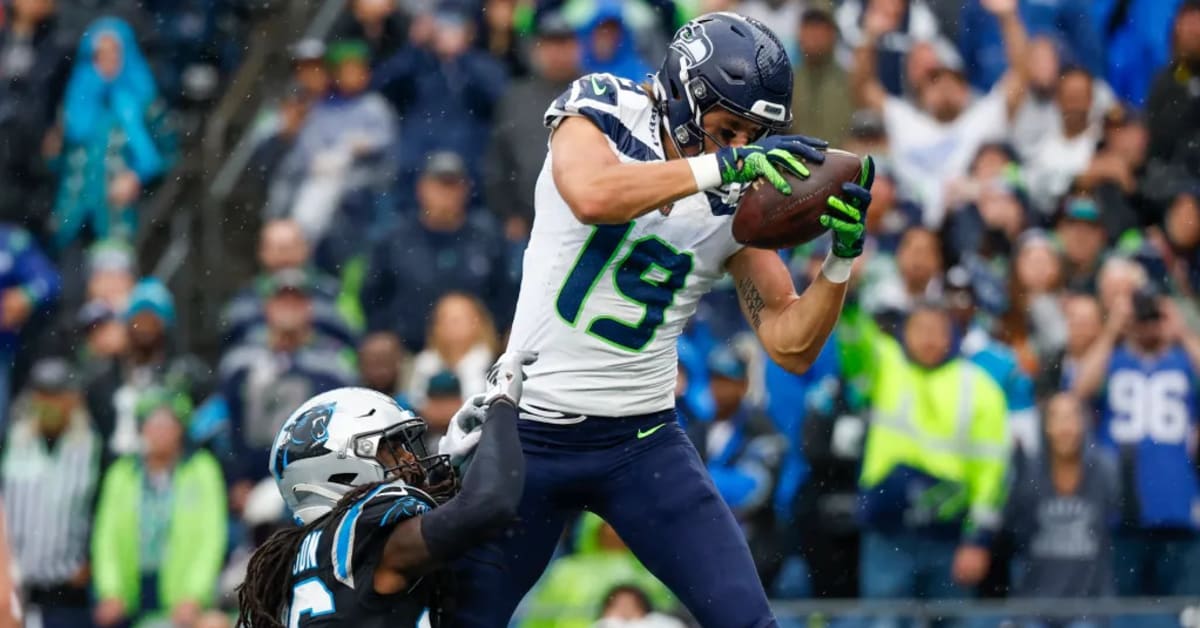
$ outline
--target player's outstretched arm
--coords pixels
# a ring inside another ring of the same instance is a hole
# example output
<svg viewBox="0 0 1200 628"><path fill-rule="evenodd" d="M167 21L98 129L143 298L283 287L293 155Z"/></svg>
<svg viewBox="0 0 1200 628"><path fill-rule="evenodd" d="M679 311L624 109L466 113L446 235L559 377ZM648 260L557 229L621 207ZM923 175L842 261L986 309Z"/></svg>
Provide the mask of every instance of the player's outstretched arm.
<svg viewBox="0 0 1200 628"><path fill-rule="evenodd" d="M685 160L672 160L657 162L622 163L609 146L604 134L589 120L579 117L570 117L561 122L551 137L552 173L556 187L578 220L585 224L622 224L697 192L699 188L691 168Z"/></svg>
<svg viewBox="0 0 1200 628"><path fill-rule="evenodd" d="M442 506L398 525L389 536L375 576L375 590L382 594L400 591L408 587L415 578L437 566L453 561L491 534L501 530L515 518L524 483L524 460L517 432L517 408L509 399L491 402L480 442L459 493Z"/></svg>
<svg viewBox="0 0 1200 628"><path fill-rule="evenodd" d="M552 172L556 186L576 217L585 224L622 224L697 192L735 183L745 184L762 177L784 194L791 194L791 188L781 173L786 171L798 177L807 177L810 173L801 158L812 163L821 163L828 144L822 140L800 135L779 135L764 137L752 145L722 147L719 151L685 159L673 159L662 162L622 163L612 150L600 129L584 118L568 118L559 125L551 139L553 155Z"/></svg>
<svg viewBox="0 0 1200 628"><path fill-rule="evenodd" d="M803 373L813 364L840 317L853 262L864 251L866 214L871 200L870 191L874 178L874 162L865 156L857 183L844 183L841 195L827 198L827 211L821 218L821 224L832 231L832 249L818 276L801 295L797 295L788 269L776 252L747 247L729 259L728 268L734 279L743 312L772 360L793 373Z"/></svg>
<svg viewBox="0 0 1200 628"><path fill-rule="evenodd" d="M513 352L502 355L489 372L490 387L486 399L487 409L477 447L459 493L442 506L398 525L389 536L375 574L375 591L382 594L400 591L408 587L414 578L434 567L454 560L492 534L501 530L515 519L524 485L525 465L517 428L518 413L517 405L521 397L524 376L522 367L536 361L536 352Z"/></svg>

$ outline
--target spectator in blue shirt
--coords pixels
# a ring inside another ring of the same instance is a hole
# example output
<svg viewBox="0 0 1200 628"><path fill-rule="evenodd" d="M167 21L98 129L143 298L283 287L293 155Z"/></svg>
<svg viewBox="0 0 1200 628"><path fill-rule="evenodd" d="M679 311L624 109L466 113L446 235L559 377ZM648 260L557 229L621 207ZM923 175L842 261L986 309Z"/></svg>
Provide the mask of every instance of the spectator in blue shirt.
<svg viewBox="0 0 1200 628"><path fill-rule="evenodd" d="M713 422L693 422L688 428L689 435L706 464L718 491L741 523L761 571L771 571L770 565L777 563L778 554L774 547L774 518L770 503L785 442L773 431L769 422L745 400L749 385L746 361L728 346L720 346L709 355L707 363L716 412Z"/></svg>
<svg viewBox="0 0 1200 628"><path fill-rule="evenodd" d="M1155 72L1171 59L1171 26L1178 7L1183 4L1183 0L1091 0L1090 5L1094 23L1098 25L1103 47L1107 51L1106 78L1120 99L1141 108L1144 104Z"/></svg>
<svg viewBox="0 0 1200 628"><path fill-rule="evenodd" d="M1105 51L1090 10L1091 0L1022 0L1019 4L1019 12L1031 36L1045 35L1057 40L1066 47L1068 64L1083 65L1093 76L1104 76ZM1008 67L998 22L981 4L980 0L968 0L964 5L959 18L959 44L968 78L975 88L987 92Z"/></svg>
<svg viewBox="0 0 1200 628"><path fill-rule="evenodd" d="M227 402L233 445L232 455L227 475L238 480L231 491L231 505L239 513L252 484L267 476L269 453L275 434L292 411L313 395L355 383L357 376L352 353L323 339L314 332L311 294L313 286L302 270L288 269L276 273L259 285L266 300L266 327L223 356L218 369L221 393Z"/></svg>
<svg viewBox="0 0 1200 628"><path fill-rule="evenodd" d="M305 272L312 287L311 295L315 331L319 336L351 348L357 341L357 332L339 309L337 303L340 288L336 279L320 273L313 268L311 248L300 225L289 218L266 221L260 233L258 253L260 273L256 279L237 293L221 312L221 322L224 332L223 341L227 347L240 343L266 325L265 300L260 290L262 282L267 281L276 272L287 269L296 269Z"/></svg>
<svg viewBox="0 0 1200 628"><path fill-rule="evenodd" d="M507 246L490 212L468 212L467 206L471 185L463 160L452 152L439 152L431 156L417 187L418 210L401 217L401 223L372 249L362 295L369 330L373 331L390 330L399 336L409 351L418 352L424 347L430 314L436 301L447 292L461 292L478 298L484 302L501 330L507 329L512 317L517 289L507 269Z"/></svg>
<svg viewBox="0 0 1200 628"><path fill-rule="evenodd" d="M20 341L20 335L33 314L45 315L58 297L61 283L59 274L47 257L38 248L28 233L20 228L0 224L0 428L6 418L11 399L10 392L13 364Z"/></svg>
<svg viewBox="0 0 1200 628"><path fill-rule="evenodd" d="M368 232L374 227L373 196L394 178L395 168L388 153L397 142L395 115L387 101L378 94L367 90L371 80L368 46L362 41L343 41L330 46L325 59L335 88L309 111L293 147L280 166L271 187L269 212L273 215L291 217L300 223L310 241L320 243L326 235L335 238L341 235L340 226Z"/></svg>
<svg viewBox="0 0 1200 628"><path fill-rule="evenodd" d="M1124 484L1122 498L1123 525L1117 537L1114 551L1119 595L1200 595L1200 525L1194 509L1200 494L1196 455L1193 447L1200 390L1196 385L1200 364L1200 336L1183 321L1175 305L1146 285L1129 297L1114 301L1104 331L1080 361L1071 389L1084 400L1095 400L1102 414L1095 430L1098 443L1118 455ZM1173 625L1166 617L1154 624L1147 617L1142 625Z"/></svg>
<svg viewBox="0 0 1200 628"><path fill-rule="evenodd" d="M399 136L404 140L397 146L401 175L396 191L399 198L408 198L428 154L438 150L452 150L464 158L472 180L482 181L482 168L494 110L504 92L507 82L506 70L499 61L486 52L473 48L474 28L472 18L464 8L448 3L435 14L432 29L414 29L410 45L376 67L372 85L387 98L401 117Z"/></svg>

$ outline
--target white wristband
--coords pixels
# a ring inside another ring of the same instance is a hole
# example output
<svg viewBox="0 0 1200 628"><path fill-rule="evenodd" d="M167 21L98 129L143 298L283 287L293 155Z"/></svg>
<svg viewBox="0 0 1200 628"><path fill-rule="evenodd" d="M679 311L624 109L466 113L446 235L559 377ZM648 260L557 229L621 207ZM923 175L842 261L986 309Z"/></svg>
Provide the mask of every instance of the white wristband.
<svg viewBox="0 0 1200 628"><path fill-rule="evenodd" d="M830 252L823 262L821 272L829 281L839 284L845 283L849 280L854 262L853 258L849 259L839 257Z"/></svg>
<svg viewBox="0 0 1200 628"><path fill-rule="evenodd" d="M699 191L703 191L709 189L721 186L723 183L717 158L715 154L707 154L686 159L686 160L692 171L693 176Z"/></svg>

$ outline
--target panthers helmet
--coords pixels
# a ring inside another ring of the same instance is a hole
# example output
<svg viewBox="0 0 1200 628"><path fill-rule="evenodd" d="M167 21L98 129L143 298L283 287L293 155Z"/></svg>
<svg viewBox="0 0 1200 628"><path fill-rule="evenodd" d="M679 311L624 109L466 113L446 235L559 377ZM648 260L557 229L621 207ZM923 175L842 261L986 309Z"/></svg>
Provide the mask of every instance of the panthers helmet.
<svg viewBox="0 0 1200 628"><path fill-rule="evenodd" d="M312 398L295 411L284 424L274 442L270 457L270 470L287 505L300 523L309 523L329 512L343 496L357 486L399 477L406 466L433 484L454 478L446 456L429 456L422 441L427 424L414 414L403 409L390 397L369 389L350 387L330 391ZM395 465L385 465L378 456L387 451Z"/></svg>
<svg viewBox="0 0 1200 628"><path fill-rule="evenodd" d="M688 22L678 30L672 40L662 66L652 78L661 116L668 126L668 133L680 154L686 156L702 145L706 136L702 124L702 116L715 106L720 106L763 127L765 135L786 130L792 122L791 105L793 78L791 65L782 43L765 25L754 19L727 12L707 13Z"/></svg>

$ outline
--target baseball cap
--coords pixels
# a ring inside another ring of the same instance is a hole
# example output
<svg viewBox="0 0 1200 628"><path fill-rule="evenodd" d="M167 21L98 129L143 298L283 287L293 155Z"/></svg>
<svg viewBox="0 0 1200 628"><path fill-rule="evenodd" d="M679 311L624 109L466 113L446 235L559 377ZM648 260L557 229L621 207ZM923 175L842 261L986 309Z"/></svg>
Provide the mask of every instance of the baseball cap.
<svg viewBox="0 0 1200 628"><path fill-rule="evenodd" d="M125 316L127 320L139 313L146 311L154 313L168 326L173 325L175 320L175 308L173 298L169 290L161 280L153 277L147 277L139 281L134 287L130 297L130 303Z"/></svg>
<svg viewBox="0 0 1200 628"><path fill-rule="evenodd" d="M365 63L369 63L370 59L370 50L368 46L364 41L355 39L338 41L329 46L325 56L326 63L332 66L336 66L349 61L356 61Z"/></svg>
<svg viewBox="0 0 1200 628"><path fill-rule="evenodd" d="M286 291L298 292L306 295L311 293L313 286L313 280L305 270L297 268L286 268L261 278L258 287L259 295L264 298L273 296Z"/></svg>
<svg viewBox="0 0 1200 628"><path fill-rule="evenodd" d="M559 39L574 38L576 35L576 31L566 19L557 11L547 12L538 22L537 29L537 36L541 38L550 39Z"/></svg>
<svg viewBox="0 0 1200 628"><path fill-rule="evenodd" d="M160 409L169 409L176 419L185 424L189 423L193 408L192 402L186 394L157 386L146 389L138 397L135 406L135 415L138 422L143 422Z"/></svg>
<svg viewBox="0 0 1200 628"><path fill-rule="evenodd" d="M60 357L46 357L35 362L30 372L30 380L29 385L32 390L45 393L58 393L77 389L76 375L75 370L69 361Z"/></svg>
<svg viewBox="0 0 1200 628"><path fill-rule="evenodd" d="M1060 220L1072 220L1098 224L1101 218L1101 211L1094 199L1088 196L1071 196L1064 199L1062 212Z"/></svg>
<svg viewBox="0 0 1200 628"><path fill-rule="evenodd" d="M109 240L98 241L87 250L87 266L89 274L104 271L126 272L131 273L136 271L136 260L133 248L123 240Z"/></svg>
<svg viewBox="0 0 1200 628"><path fill-rule="evenodd" d="M431 377L427 385L426 396L430 398L441 397L457 397L461 396L461 382L454 372L447 370L443 370Z"/></svg>
<svg viewBox="0 0 1200 628"><path fill-rule="evenodd" d="M305 38L291 45L289 50L293 63L317 61L323 61L326 55L327 48L324 42L316 38Z"/></svg>
<svg viewBox="0 0 1200 628"><path fill-rule="evenodd" d="M721 346L714 349L708 356L707 365L712 376L736 380L744 380L747 376L747 364L731 347Z"/></svg>
<svg viewBox="0 0 1200 628"><path fill-rule="evenodd" d="M466 177L466 168L463 159L456 153L452 151L435 151L428 156L422 175L444 179L462 179Z"/></svg>

